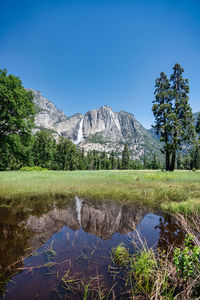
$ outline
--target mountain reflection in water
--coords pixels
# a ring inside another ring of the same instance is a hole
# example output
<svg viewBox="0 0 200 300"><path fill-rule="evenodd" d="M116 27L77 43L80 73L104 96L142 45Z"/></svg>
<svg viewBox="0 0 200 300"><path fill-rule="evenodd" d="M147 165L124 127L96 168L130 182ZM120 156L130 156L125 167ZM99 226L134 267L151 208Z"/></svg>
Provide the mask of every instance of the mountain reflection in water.
<svg viewBox="0 0 200 300"><path fill-rule="evenodd" d="M131 206L109 201L85 201L76 197L74 201L70 201L62 208L55 202L47 208L42 205L36 205L35 209L19 210L4 208L0 209L0 264L1 282L6 281L12 274L16 274L12 279L16 282L16 286L9 282L6 287L11 292L6 294L6 299L35 299L37 293L39 295L36 299L51 299L52 293L49 283L57 280L55 277L47 278L43 270L38 270L33 272L30 279L22 267L42 265L46 263L44 255L44 251L53 241L53 247L56 252L56 261L60 264L53 270L62 276L69 266L63 265L60 263L67 260L70 261L70 267L73 272L82 272L87 278L91 275L95 276L92 271L98 266L99 273L109 280L107 268L110 258L110 253L112 249L122 242L126 247L133 248L131 239L136 236L133 230L138 229L139 233L146 239L149 246L157 245L161 248L166 249L171 243L178 242L182 242L185 233L180 228L177 223L172 217L165 215L149 213L146 208ZM87 264L83 257L89 257L92 250L93 255ZM24 255L30 255L26 259L21 259ZM30 253L35 251L35 255L31 256ZM0 288L5 286L1 283Z"/></svg>

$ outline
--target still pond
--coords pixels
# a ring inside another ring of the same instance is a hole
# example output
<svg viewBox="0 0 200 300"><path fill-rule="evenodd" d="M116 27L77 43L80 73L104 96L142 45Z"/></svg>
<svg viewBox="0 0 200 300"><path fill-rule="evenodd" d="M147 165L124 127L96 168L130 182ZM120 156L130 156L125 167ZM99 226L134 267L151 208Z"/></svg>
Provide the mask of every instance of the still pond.
<svg viewBox="0 0 200 300"><path fill-rule="evenodd" d="M50 299L87 299L87 290L94 289L93 297L106 294L108 299L128 299L129 297L123 283L123 274L114 264L112 258L112 250L121 243L132 253L141 247L139 237L151 247L166 250L171 243L177 245L183 242L185 234L181 229L174 218L159 211L149 211L143 207L130 206L108 201L86 201L77 197L62 204L55 202L46 207L39 203L30 209L0 208L0 299L14 300L33 299L43 300Z"/></svg>

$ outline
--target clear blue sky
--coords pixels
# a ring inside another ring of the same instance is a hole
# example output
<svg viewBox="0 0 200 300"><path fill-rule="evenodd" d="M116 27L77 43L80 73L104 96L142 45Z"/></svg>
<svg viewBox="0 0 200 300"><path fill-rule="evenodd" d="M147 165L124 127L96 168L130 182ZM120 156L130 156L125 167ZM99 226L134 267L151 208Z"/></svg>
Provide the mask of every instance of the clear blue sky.
<svg viewBox="0 0 200 300"><path fill-rule="evenodd" d="M59 108L63 110L68 116L78 112L82 113L106 104L112 107L115 111L124 110L132 113L148 129L153 122L153 116L151 111L155 79L163 71L169 75L173 66L177 61L185 70L185 77L189 79L191 89L190 102L194 112L200 111L200 0L194 0L101 0L78 0L0 0L0 68L7 68L8 72L17 75L22 79L24 86L39 90Z"/></svg>

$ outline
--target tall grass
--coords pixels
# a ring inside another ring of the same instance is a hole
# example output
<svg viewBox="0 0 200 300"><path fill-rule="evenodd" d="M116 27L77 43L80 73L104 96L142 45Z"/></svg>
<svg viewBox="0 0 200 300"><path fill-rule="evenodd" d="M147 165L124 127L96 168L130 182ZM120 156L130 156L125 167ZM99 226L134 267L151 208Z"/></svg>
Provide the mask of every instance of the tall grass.
<svg viewBox="0 0 200 300"><path fill-rule="evenodd" d="M179 219L184 229L190 233L186 238L184 244L179 248L175 248L171 245L167 252L161 252L157 248L157 252L148 246L137 233L139 243L132 240L136 248L136 254L130 254L128 261L127 259L123 261L125 264L123 277L126 278L124 286L131 299L150 299L154 300L163 299L182 299L186 300L193 299L199 299L200 295L200 285L199 281L200 277L200 253L199 224L193 218L192 227L189 224L184 217L180 214ZM120 246L114 249L114 258L116 254L119 256L119 251L126 252L127 250ZM121 267L121 261L114 260L115 263ZM196 237L190 234L195 231Z"/></svg>
<svg viewBox="0 0 200 300"><path fill-rule="evenodd" d="M35 199L59 197L65 197L72 198L76 195L83 198L111 200L129 203L136 203L139 205L145 205L150 207L159 206L168 211L177 212L183 212L192 206L194 210L200 210L200 172L176 171L172 173L157 171L134 171L136 170L120 171L113 171L48 171L44 172L40 171L24 172L15 171L7 172L0 172L0 205L13 205L18 201L26 201Z"/></svg>

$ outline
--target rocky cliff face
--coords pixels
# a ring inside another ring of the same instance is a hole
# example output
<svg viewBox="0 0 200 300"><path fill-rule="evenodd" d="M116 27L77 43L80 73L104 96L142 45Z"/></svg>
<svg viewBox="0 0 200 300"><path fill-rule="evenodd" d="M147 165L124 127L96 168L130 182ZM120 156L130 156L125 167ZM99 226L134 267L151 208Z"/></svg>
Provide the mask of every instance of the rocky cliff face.
<svg viewBox="0 0 200 300"><path fill-rule="evenodd" d="M34 95L34 102L36 106L37 113L35 121L36 125L36 128L45 128L50 129L56 133L72 140L76 144L87 151L93 150L111 152L113 149L119 156L122 152L124 147L124 143L128 143L129 147L130 153L134 159L138 159L145 154L150 155L154 152L160 155L159 147L160 149L159 141L152 137L150 133L136 120L133 114L125 112L126 111L115 112L108 106L101 106L103 107L88 112L84 115L80 114L76 114L67 118L62 111L58 110L51 102L42 96L40 92L31 89Z"/></svg>
<svg viewBox="0 0 200 300"><path fill-rule="evenodd" d="M52 104L49 100L42 96L40 92L33 89L27 89L28 91L32 91L34 97L33 101L36 107L36 116L35 120L36 128L45 128L50 129L56 132L56 129L55 124L63 121L67 119L67 118L62 111L57 109L54 104Z"/></svg>

